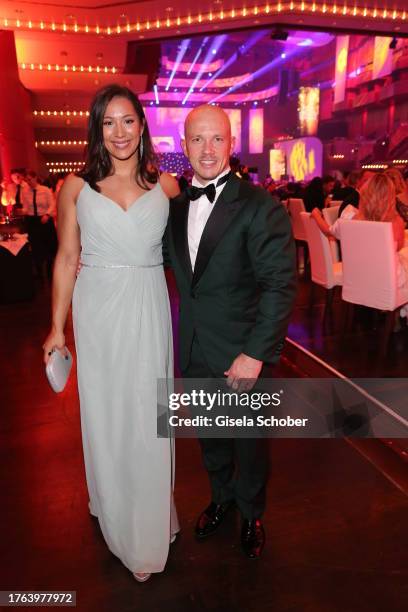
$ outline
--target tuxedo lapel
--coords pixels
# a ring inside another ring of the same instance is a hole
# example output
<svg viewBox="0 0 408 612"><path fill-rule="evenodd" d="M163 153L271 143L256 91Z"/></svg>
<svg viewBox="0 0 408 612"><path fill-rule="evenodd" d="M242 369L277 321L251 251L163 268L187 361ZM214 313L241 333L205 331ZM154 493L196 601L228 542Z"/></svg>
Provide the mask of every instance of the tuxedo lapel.
<svg viewBox="0 0 408 612"><path fill-rule="evenodd" d="M216 202L204 229L199 245L192 281L193 286L199 281L216 247L226 231L235 216L245 203L245 198L239 199L239 193L240 181L236 175L231 175L220 195Z"/></svg>
<svg viewBox="0 0 408 612"><path fill-rule="evenodd" d="M188 217L190 203L184 191L176 198L171 201L171 223L173 239L175 250L181 266L186 274L187 279L191 282L193 274L190 257L188 243L188 235L187 231Z"/></svg>

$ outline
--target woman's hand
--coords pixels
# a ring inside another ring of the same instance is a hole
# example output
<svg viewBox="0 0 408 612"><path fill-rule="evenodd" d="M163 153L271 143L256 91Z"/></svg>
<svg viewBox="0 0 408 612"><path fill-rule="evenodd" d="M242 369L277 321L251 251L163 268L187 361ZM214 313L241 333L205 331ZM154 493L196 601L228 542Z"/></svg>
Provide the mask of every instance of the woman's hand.
<svg viewBox="0 0 408 612"><path fill-rule="evenodd" d="M46 365L53 350L58 349L63 350L65 346L65 336L63 332L59 332L56 330L52 329L46 339L43 345L44 355L43 360Z"/></svg>

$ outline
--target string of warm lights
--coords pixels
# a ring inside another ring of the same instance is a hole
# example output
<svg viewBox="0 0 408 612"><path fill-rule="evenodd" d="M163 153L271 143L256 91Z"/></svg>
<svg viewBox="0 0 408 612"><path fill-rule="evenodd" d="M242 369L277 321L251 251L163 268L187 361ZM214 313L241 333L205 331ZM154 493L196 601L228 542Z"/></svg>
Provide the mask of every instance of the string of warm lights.
<svg viewBox="0 0 408 612"><path fill-rule="evenodd" d="M53 141L48 140L46 141L36 141L35 144L36 147L43 146L82 146L87 145L87 141L77 140L72 140L74 141L68 140L59 141L51 140Z"/></svg>
<svg viewBox="0 0 408 612"><path fill-rule="evenodd" d="M334 159L344 159L345 157L345 155L343 154L335 154L331 156L333 160Z"/></svg>
<svg viewBox="0 0 408 612"><path fill-rule="evenodd" d="M99 73L110 73L114 74L121 71L117 67L82 65L75 66L77 65L57 64L27 63L20 63L19 65L22 70L33 70L48 71L73 72L90 73L94 72Z"/></svg>
<svg viewBox="0 0 408 612"><path fill-rule="evenodd" d="M404 164L408 164L408 159L395 159L397 160L393 160L392 163L395 164L399 165Z"/></svg>
<svg viewBox="0 0 408 612"><path fill-rule="evenodd" d="M34 110L33 113L34 116L51 116L72 117L70 116L78 117L76 116L83 117L89 117L89 111L65 111L61 110L59 111L53 110L55 111Z"/></svg>
<svg viewBox="0 0 408 612"><path fill-rule="evenodd" d="M361 169L378 170L386 169L388 168L388 164L366 164L361 166L363 168Z"/></svg>
<svg viewBox="0 0 408 612"><path fill-rule="evenodd" d="M65 172L66 173L70 173L76 170L77 169L71 166L63 167L62 166L58 168L50 168L49 167L48 172L54 174Z"/></svg>
<svg viewBox="0 0 408 612"><path fill-rule="evenodd" d="M80 162L70 161L66 161L64 162L46 162L46 165L49 166L65 166L63 167L72 166L79 166L84 165L85 162L81 161Z"/></svg>
<svg viewBox="0 0 408 612"><path fill-rule="evenodd" d="M234 8L226 10L222 9L193 15L189 14L172 18L168 16L141 22L103 26L73 23L61 23L3 18L0 22L4 28L80 34L103 35L119 35L137 32L152 32L164 30L171 28L188 28L192 26L210 24L219 21L225 22L253 16L258 18L274 14L288 13L297 14L311 14L336 15L339 19L343 16L362 17L379 21L391 21L407 20L408 11L402 8L376 7L368 7L355 4L349 5L342 0L331 2L314 2L301 0L286 2L275 1L261 6Z"/></svg>

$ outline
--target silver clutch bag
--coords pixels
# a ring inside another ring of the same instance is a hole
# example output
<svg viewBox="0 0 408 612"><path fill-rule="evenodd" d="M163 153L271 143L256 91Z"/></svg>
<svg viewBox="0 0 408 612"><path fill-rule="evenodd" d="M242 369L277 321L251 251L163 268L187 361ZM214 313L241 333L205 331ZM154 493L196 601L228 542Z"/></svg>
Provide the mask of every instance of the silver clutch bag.
<svg viewBox="0 0 408 612"><path fill-rule="evenodd" d="M54 350L51 355L46 365L45 371L50 385L54 392L58 393L63 391L66 385L72 366L73 359L69 350L65 347L66 354L62 354L59 350Z"/></svg>

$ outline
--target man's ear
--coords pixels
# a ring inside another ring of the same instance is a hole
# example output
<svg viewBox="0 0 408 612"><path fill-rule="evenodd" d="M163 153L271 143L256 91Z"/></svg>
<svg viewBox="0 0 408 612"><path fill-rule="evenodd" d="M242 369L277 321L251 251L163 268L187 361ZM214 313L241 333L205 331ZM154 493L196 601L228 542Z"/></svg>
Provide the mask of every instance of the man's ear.
<svg viewBox="0 0 408 612"><path fill-rule="evenodd" d="M236 137L234 136L232 136L231 140L231 144L230 153L232 153L234 151L236 143Z"/></svg>
<svg viewBox="0 0 408 612"><path fill-rule="evenodd" d="M187 148L185 138L182 138L180 142L181 146L182 149L185 156L188 157Z"/></svg>

